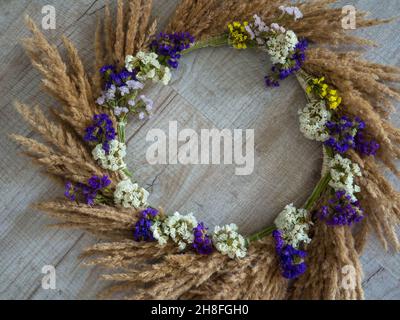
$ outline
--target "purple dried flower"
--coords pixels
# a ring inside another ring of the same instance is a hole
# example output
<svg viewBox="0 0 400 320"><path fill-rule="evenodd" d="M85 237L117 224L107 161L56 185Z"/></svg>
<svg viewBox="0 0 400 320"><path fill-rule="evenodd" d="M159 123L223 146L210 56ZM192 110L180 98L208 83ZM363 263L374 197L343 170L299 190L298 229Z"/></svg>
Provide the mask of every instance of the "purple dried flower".
<svg viewBox="0 0 400 320"><path fill-rule="evenodd" d="M358 201L353 201L351 196L347 195L345 191L337 191L334 197L328 200L328 205L321 207L317 212L317 216L320 220L324 221L329 225L347 225L349 226L362 220L363 218L363 212Z"/></svg>
<svg viewBox="0 0 400 320"><path fill-rule="evenodd" d="M378 143L374 140L368 140L365 135L363 131L358 131L355 137L355 139L356 151L362 155L371 156L375 156L380 147L379 143Z"/></svg>
<svg viewBox="0 0 400 320"><path fill-rule="evenodd" d="M195 41L194 37L187 32L175 32L171 34L159 33L150 45L150 49L158 55L162 63L175 69L178 68L179 64L178 60L181 58L181 52L189 48Z"/></svg>
<svg viewBox="0 0 400 320"><path fill-rule="evenodd" d="M93 119L93 125L86 128L85 132L84 140L88 142L101 143L103 144L103 148L108 154L109 150L109 142L114 139L115 139L116 135L115 129L113 127L113 123L107 114L96 114Z"/></svg>
<svg viewBox="0 0 400 320"><path fill-rule="evenodd" d="M273 65L271 69L272 74L265 76L265 82L268 87L279 87L279 80L283 80L296 72L300 70L306 58L305 52L308 46L308 41L305 39L301 39L297 44L292 54L289 58L287 63L285 65L277 64Z"/></svg>
<svg viewBox="0 0 400 320"><path fill-rule="evenodd" d="M330 147L336 152L342 154L347 152L350 148L354 149L363 155L376 155L377 150L379 149L379 144L375 141L366 139L364 131L367 125L358 116L352 120L348 116L343 116L337 121L327 121L326 126L330 135L329 139L324 144L329 147Z"/></svg>
<svg viewBox="0 0 400 320"><path fill-rule="evenodd" d="M207 233L208 228L204 227L204 223L199 223L196 228L193 229L194 237L193 247L196 251L196 252L200 254L205 255L211 254L213 250L212 243L211 239Z"/></svg>
<svg viewBox="0 0 400 320"><path fill-rule="evenodd" d="M151 226L153 225L154 220L158 214L158 210L150 207L142 211L140 217L138 221L135 225L134 232L134 237L135 241L153 241L155 240L153 236L153 234L151 230Z"/></svg>
<svg viewBox="0 0 400 320"><path fill-rule="evenodd" d="M279 259L283 277L287 279L293 279L298 277L304 273L307 268L305 262L302 260L307 256L305 251L295 249L294 247L290 245L285 243L282 236L282 231L276 229L272 234L275 240L276 246L275 245L277 255Z"/></svg>

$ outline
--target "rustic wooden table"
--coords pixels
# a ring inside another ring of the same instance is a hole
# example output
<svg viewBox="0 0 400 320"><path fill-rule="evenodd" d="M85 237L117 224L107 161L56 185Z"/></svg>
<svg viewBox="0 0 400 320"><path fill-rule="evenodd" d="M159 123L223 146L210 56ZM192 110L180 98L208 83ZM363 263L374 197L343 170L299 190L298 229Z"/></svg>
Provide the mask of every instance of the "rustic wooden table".
<svg viewBox="0 0 400 320"><path fill-rule="evenodd" d="M270 64L264 56L251 51L239 52L226 48L202 50L185 57L170 86L153 88L146 94L155 99L156 108L155 115L150 121L128 127L129 155L129 167L136 168L135 175L152 193L152 203L161 203L168 210L193 211L209 225L230 221L239 225L244 233L252 232L273 221L274 216L288 203L293 202L299 205L304 202L318 179L321 162L320 145L307 140L299 133L297 111L306 101L295 79L288 79L278 90L265 90L263 78ZM104 6L104 0L52 0L1 0L0 5L0 171L0 299L93 299L104 284L98 278L99 270L82 267L78 256L82 249L99 240L81 231L61 230L47 227L53 220L29 208L30 204L43 199L59 197L62 193L62 186L41 173L39 168L19 154L21 150L7 137L11 133L36 136L14 111L12 103L17 99L32 105L39 104L56 108L58 103L40 91L40 76L32 67L18 40L29 35L23 23L24 14L28 14L39 24L42 18L41 10L44 5L51 4L56 8L56 29L44 32L55 45L61 45L60 35L65 34L75 42L85 63L90 66L93 58L92 45L96 16ZM146 161L146 133L152 128L167 129L170 120L176 120L180 129L188 127L197 131L203 128L255 129L255 172L248 176L235 176L233 165L149 165ZM362 259L365 274L363 283L367 299L400 299L400 255L384 251L372 235ZM367 57L374 61L400 66L400 21L355 33L377 41L380 46L368 52ZM373 0L343 1L370 12L372 16L382 18L400 15L400 2L396 0L377 1ZM155 0L154 16L158 16L162 27L175 8L177 0ZM41 272L43 265L54 265L57 272L56 290L44 290L40 284L43 276ZM391 120L400 125L399 115L395 114Z"/></svg>

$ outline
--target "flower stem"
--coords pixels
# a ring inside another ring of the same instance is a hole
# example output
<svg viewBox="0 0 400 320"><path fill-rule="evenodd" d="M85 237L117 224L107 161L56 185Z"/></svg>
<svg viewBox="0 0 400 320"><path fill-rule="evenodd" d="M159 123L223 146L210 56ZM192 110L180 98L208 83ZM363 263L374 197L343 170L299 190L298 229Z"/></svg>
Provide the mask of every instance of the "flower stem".
<svg viewBox="0 0 400 320"><path fill-rule="evenodd" d="M252 235L247 238L248 242L252 242L260 240L269 235L276 229L276 226L274 225L270 226L269 226L259 232L256 233Z"/></svg>
<svg viewBox="0 0 400 320"><path fill-rule="evenodd" d="M208 47L216 47L223 46L228 44L228 39L227 35L224 34L219 36L214 37L204 40L196 42L195 43L195 44L188 49L183 51L182 54L187 54L192 52L196 50Z"/></svg>

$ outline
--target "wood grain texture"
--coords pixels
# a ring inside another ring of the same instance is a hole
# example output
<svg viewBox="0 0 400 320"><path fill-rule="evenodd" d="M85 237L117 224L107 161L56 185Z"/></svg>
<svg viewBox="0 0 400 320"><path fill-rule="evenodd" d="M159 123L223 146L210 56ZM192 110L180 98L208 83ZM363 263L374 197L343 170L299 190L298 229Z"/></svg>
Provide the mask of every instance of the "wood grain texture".
<svg viewBox="0 0 400 320"><path fill-rule="evenodd" d="M237 223L244 233L252 232L271 222L284 205L291 202L301 206L318 179L321 163L320 145L304 139L299 132L297 110L304 105L305 99L294 78L286 80L278 90L266 90L263 84L263 77L271 64L265 56L250 51L239 52L224 48L202 50L182 59L182 64L169 87L153 86L146 94L155 100L156 109L154 117L145 123L131 124L127 130L129 145L128 163L138 180L152 192L151 202L162 205L166 210L192 211L209 225L231 222ZM18 41L29 34L23 24L23 14L29 14L38 24L42 20L41 7L49 3L43 0L9 0L0 2L0 173L0 299L93 299L104 284L97 278L100 270L83 268L78 256L82 249L99 240L79 231L52 229L47 226L53 221L28 207L40 199L58 197L62 192L62 186L45 176L25 158L19 155L21 150L6 137L10 133L36 136L21 120L11 104L16 98L31 105L38 104L56 108L57 102L41 92L39 75L31 66ZM153 128L167 129L171 120L177 120L179 128L206 129L255 129L255 170L251 176L235 176L233 165L149 165L145 159L147 132ZM44 32L53 43L60 46L62 33L67 35L77 46L85 64L89 67L93 60L92 43L97 15L104 6L104 0L54 1L57 15L57 29ZM367 299L400 299L400 255L383 252L375 238L371 237L362 259L365 273L364 286ZM355 32L378 42L380 46L369 51L366 56L373 61L400 66L400 22ZM388 17L400 14L400 3L396 0L387 0L384 7L375 0L344 1L371 12L374 17ZM45 265L55 265L57 272L57 290L42 290L41 285L41 268ZM156 0L153 15L159 17L162 27L173 11L178 0ZM399 112L391 120L400 126Z"/></svg>

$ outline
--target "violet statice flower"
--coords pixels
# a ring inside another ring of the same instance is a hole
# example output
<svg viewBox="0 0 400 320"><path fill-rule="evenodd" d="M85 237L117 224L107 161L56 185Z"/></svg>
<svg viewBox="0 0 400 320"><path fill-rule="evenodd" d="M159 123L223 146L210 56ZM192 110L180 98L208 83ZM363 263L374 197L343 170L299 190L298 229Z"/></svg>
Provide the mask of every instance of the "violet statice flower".
<svg viewBox="0 0 400 320"><path fill-rule="evenodd" d="M325 126L328 130L330 137L323 143L327 146L333 149L337 153L343 154L347 152L351 148L355 148L355 143L354 138L358 130L363 126L362 122L357 119L354 121L347 116L343 116L337 121L328 121Z"/></svg>
<svg viewBox="0 0 400 320"><path fill-rule="evenodd" d="M304 273L307 268L305 263L303 260L306 256L306 252L301 250L296 249L292 246L285 243L282 236L282 231L278 230L275 230L272 235L273 235L276 244L275 247L279 260L282 271L282 276L287 279L293 279L298 277Z"/></svg>
<svg viewBox="0 0 400 320"><path fill-rule="evenodd" d="M107 175L102 176L104 177L93 176L88 180L87 184L79 183L75 185L68 181L65 186L65 191L64 195L71 201L76 201L79 195L81 195L87 205L94 205L98 192L99 192L110 185L111 181Z"/></svg>
<svg viewBox="0 0 400 320"><path fill-rule="evenodd" d="M134 232L134 237L135 241L155 241L151 228L157 215L159 214L158 210L149 207L141 212L140 217L138 221L135 225Z"/></svg>
<svg viewBox="0 0 400 320"><path fill-rule="evenodd" d="M306 39L302 39L297 43L293 52L289 58L287 63L285 65L277 64L273 65L271 69L272 74L265 76L265 82L268 87L279 87L279 80L283 80L300 70L306 58L305 50L306 51L308 47L308 42Z"/></svg>
<svg viewBox="0 0 400 320"><path fill-rule="evenodd" d="M193 247L196 252L202 255L207 255L212 253L213 249L212 245L212 241L207 233L208 228L204 227L204 223L199 223L196 228L193 229L194 236Z"/></svg>
<svg viewBox="0 0 400 320"><path fill-rule="evenodd" d="M161 63L165 65L169 66L175 69L178 68L179 64L178 60L181 58L181 52L189 48L195 41L194 37L187 32L175 32L170 34L161 33L157 35L150 45L150 49L158 55Z"/></svg>
<svg viewBox="0 0 400 320"><path fill-rule="evenodd" d="M103 143L103 148L106 153L109 153L110 148L109 143L110 141L115 139L116 135L115 129L114 129L112 120L110 118L107 114L96 114L93 118L93 125L86 128L85 133L84 140L88 142L98 143L96 144Z"/></svg>
<svg viewBox="0 0 400 320"><path fill-rule="evenodd" d="M359 202L352 200L351 196L347 195L345 191L339 191L335 193L334 197L328 200L328 205L321 207L317 212L317 217L328 225L345 225L349 226L362 220L364 216L363 215L363 211L360 206Z"/></svg>
<svg viewBox="0 0 400 320"><path fill-rule="evenodd" d="M73 183L68 181L65 185L65 190L64 194L67 199L71 201L76 201L77 197L77 192L79 191L76 187L76 186L72 184Z"/></svg>

